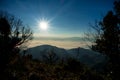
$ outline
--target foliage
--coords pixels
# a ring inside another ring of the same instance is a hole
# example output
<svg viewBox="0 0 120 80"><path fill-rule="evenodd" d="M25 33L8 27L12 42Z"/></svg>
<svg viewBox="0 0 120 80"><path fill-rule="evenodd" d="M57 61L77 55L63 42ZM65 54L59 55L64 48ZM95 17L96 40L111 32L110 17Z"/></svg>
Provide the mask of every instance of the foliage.
<svg viewBox="0 0 120 80"><path fill-rule="evenodd" d="M120 62L119 64L120 58L120 53L119 55L120 51L120 1L115 1L114 5L114 9L113 11L109 11L100 22L98 22L93 26L91 27L96 31L95 33L95 37L93 34L94 38L94 43L91 47L92 50L97 51L101 53L106 55L109 59L108 64L106 64L104 73L106 73L106 75L110 75L113 80L119 80L120 68L119 69L120 65Z"/></svg>
<svg viewBox="0 0 120 80"><path fill-rule="evenodd" d="M31 39L32 35L32 32L29 27L28 27L24 25L23 24L20 20L9 14L5 12L0 12L0 66L1 64L0 69L0 77L3 77L7 75L6 69L10 66L9 65L10 62L15 60L19 54L18 54L20 50L18 47L22 44L26 42Z"/></svg>
<svg viewBox="0 0 120 80"><path fill-rule="evenodd" d="M10 72L10 71L8 72L14 74L13 73L14 71L15 75L14 78L18 79L19 80L81 80L79 79L86 80L94 80L92 79L99 80L106 80L108 79L104 79L104 76L96 72L91 70L84 65L80 63L80 62L76 60L71 58L67 60L67 63L61 64L51 64L53 65L46 63L42 62L27 58L26 59L27 55L23 56L25 57L20 57L20 58L17 62L16 61L17 65L15 64L11 65L14 66L16 65L16 68L12 68L8 69L12 71ZM18 65L19 62L20 65ZM25 59L26 61L24 61ZM27 63L25 62L27 61Z"/></svg>
<svg viewBox="0 0 120 80"><path fill-rule="evenodd" d="M1 13L0 16L0 66L0 80L119 80L120 66L119 62L117 61L120 61L120 47L119 49L120 41L120 15L120 1L116 2L115 3L115 10L113 11L108 12L108 13L103 19L103 20L98 23L97 22L95 26L92 27L96 30L97 34L95 32L94 37L96 38L92 41L95 41L91 48L96 51L103 53L109 57L109 61L106 65L103 72L97 72L91 69L76 59L70 58L65 61L67 62L62 61L62 60L57 62L58 57L57 56L53 49L47 55L43 55L44 61L45 62L42 62L38 60L32 59L32 55L29 55L29 52L28 54L20 55L19 52L20 51L19 46L24 43L31 39L32 35L32 34L31 30L27 27L23 25L21 21L12 16L8 15L8 13Z"/></svg>
<svg viewBox="0 0 120 80"><path fill-rule="evenodd" d="M58 61L58 57L54 51L55 50L50 50L49 52L42 55L43 61L49 64L53 64L57 62Z"/></svg>

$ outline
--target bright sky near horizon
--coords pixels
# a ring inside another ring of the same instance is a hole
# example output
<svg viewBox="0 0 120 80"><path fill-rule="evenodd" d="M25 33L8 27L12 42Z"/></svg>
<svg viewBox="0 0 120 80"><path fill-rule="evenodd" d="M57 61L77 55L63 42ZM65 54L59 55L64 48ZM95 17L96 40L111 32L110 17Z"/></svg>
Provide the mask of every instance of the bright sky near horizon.
<svg viewBox="0 0 120 80"><path fill-rule="evenodd" d="M104 16L108 11L113 9L113 4L114 0L0 0L0 10L5 11L12 14L21 19L24 23L29 25L32 29L34 31L34 35L38 37L76 37L81 37L82 34L90 28L89 23L93 23L96 21L94 20L99 20L103 18ZM82 44L80 43L75 46L77 47ZM44 43L49 44L49 43L43 41ZM59 42L58 46L60 44ZM72 45L74 44L69 44Z"/></svg>

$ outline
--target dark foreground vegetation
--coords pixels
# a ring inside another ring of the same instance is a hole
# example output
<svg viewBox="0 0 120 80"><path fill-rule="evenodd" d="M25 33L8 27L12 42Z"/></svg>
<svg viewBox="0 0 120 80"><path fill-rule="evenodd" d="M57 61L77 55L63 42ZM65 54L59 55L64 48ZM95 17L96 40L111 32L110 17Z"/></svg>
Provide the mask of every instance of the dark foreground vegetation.
<svg viewBox="0 0 120 80"><path fill-rule="evenodd" d="M52 55L51 55L46 64L46 61L40 61L32 58L32 55L28 55L30 54L25 52L22 54L20 54L20 50L19 46L26 42L32 38L32 31L27 27L19 20L12 16L9 16L9 14L2 12L1 11L0 18L0 80L120 80L120 75L119 77L120 71L120 1L116 2L115 3L114 11L110 11L102 20L93 27L97 32L94 42L96 44L92 45L91 49L102 53L106 55L107 56L109 60L108 61L101 71L96 71L79 62L77 59L70 58L65 61L67 62L65 62L62 60L56 63L52 62Z"/></svg>

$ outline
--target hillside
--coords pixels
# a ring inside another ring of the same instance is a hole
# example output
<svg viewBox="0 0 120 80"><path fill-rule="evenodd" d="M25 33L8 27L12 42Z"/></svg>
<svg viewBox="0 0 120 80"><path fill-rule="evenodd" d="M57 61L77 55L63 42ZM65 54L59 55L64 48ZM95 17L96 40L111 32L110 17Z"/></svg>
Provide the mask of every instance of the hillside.
<svg viewBox="0 0 120 80"><path fill-rule="evenodd" d="M32 55L33 55L33 58L41 60L43 59L43 55L48 55L51 51L55 53L58 58L59 56L60 61L62 59L66 59L71 57L72 58L78 59L78 60L84 64L91 66L91 67L98 64L99 63L104 64L105 60L105 56L100 54L100 53L95 52L88 49L80 48L76 48L67 50L62 48L59 48L55 46L47 45L43 45L34 47L28 49L27 52Z"/></svg>

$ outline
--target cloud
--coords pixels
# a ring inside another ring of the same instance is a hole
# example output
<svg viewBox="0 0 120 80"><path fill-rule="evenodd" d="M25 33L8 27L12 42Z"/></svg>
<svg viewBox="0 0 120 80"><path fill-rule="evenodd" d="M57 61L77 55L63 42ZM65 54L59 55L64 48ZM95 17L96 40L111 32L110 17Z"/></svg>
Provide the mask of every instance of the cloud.
<svg viewBox="0 0 120 80"><path fill-rule="evenodd" d="M48 44L46 45L51 45L63 48L68 49L79 47L87 48L87 44L89 43L87 43L80 38L76 37L66 38L53 38L45 37L47 38L42 38L38 39L38 38L33 40L28 43L28 47L32 47L42 45Z"/></svg>

